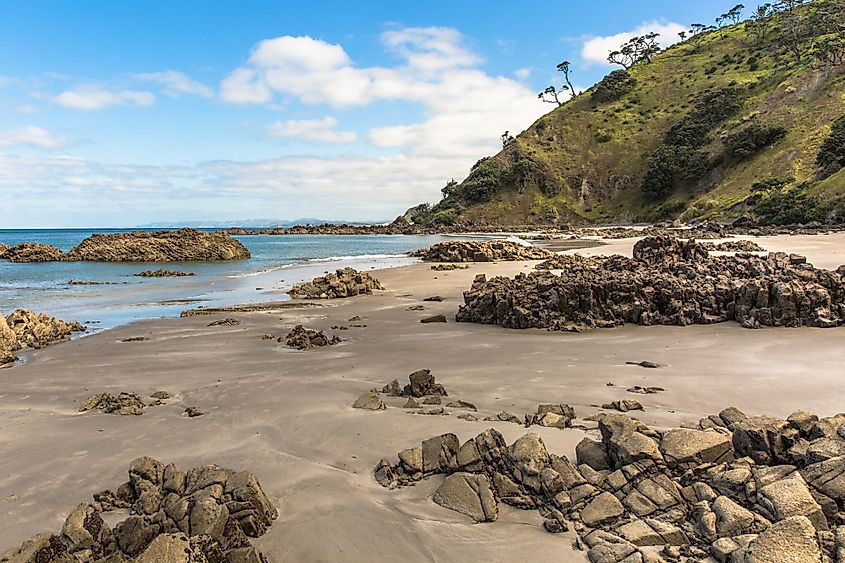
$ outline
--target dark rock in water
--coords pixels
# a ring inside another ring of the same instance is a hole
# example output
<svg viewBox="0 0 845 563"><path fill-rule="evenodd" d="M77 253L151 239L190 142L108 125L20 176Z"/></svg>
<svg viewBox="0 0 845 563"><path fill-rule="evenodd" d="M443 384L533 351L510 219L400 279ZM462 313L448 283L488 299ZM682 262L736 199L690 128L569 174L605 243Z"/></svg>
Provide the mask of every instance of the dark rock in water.
<svg viewBox="0 0 845 563"><path fill-rule="evenodd" d="M129 481L117 489L117 494L107 490L94 495L94 502L80 504L67 518L60 534L40 534L24 542L18 550L0 557L0 561L35 563L120 562L149 563L205 563L218 562L259 563L267 559L251 545L250 539L261 536L278 516L278 512L262 489L255 475L246 471L236 471L215 466L204 466L182 472L173 464L164 465L151 458L138 458L130 464ZM101 512L129 508L132 515L121 521L112 530L103 520Z"/></svg>
<svg viewBox="0 0 845 563"><path fill-rule="evenodd" d="M287 292L294 299L328 299L352 297L359 295L372 294L374 290L383 290L381 283L375 278L366 273L362 273L352 268L344 268L324 276L315 278L307 283L295 286Z"/></svg>
<svg viewBox="0 0 845 563"><path fill-rule="evenodd" d="M28 243L24 242L7 248L3 254L2 258L10 261L19 263L38 262L50 262L61 261L65 259L64 253L59 249L51 245L36 243Z"/></svg>
<svg viewBox="0 0 845 563"><path fill-rule="evenodd" d="M414 305L407 308L405 309L408 311L419 311L426 310L426 307L422 305Z"/></svg>
<svg viewBox="0 0 845 563"><path fill-rule="evenodd" d="M429 248L410 253L411 256L418 257L425 261L448 262L481 262L504 261L539 260L547 259L555 256L554 252L543 248L532 246L524 246L513 242L501 240L490 240L486 241L447 241L438 243Z"/></svg>
<svg viewBox="0 0 845 563"><path fill-rule="evenodd" d="M196 275L192 272L177 271L162 269L157 269L155 270L146 270L133 275L139 277L189 277Z"/></svg>
<svg viewBox="0 0 845 563"><path fill-rule="evenodd" d="M626 389L627 392L638 394L652 394L664 391L665 389L661 387L654 386L650 386L646 387L636 385L630 388Z"/></svg>
<svg viewBox="0 0 845 563"><path fill-rule="evenodd" d="M446 317L442 314L438 314L430 317L424 318L419 321L422 323L446 323L447 321Z"/></svg>
<svg viewBox="0 0 845 563"><path fill-rule="evenodd" d="M441 302L445 300L445 298L441 296L437 295L436 296L432 296L424 298L423 301L430 302Z"/></svg>
<svg viewBox="0 0 845 563"><path fill-rule="evenodd" d="M236 326L242 324L239 320L231 318L228 318L219 320L211 322L207 325L208 327L221 326Z"/></svg>
<svg viewBox="0 0 845 563"><path fill-rule="evenodd" d="M295 348L299 350L303 350L337 344L342 341L339 337L335 335L330 338L322 331L317 331L306 329L301 325L297 325L283 338L287 345ZM277 340L281 342L282 338Z"/></svg>
<svg viewBox="0 0 845 563"><path fill-rule="evenodd" d="M250 258L250 252L237 240L225 233L200 231L193 229L185 228L177 230L165 230L153 232L142 231L101 234L95 234L87 238L68 252L64 259L70 261L131 262L225 261Z"/></svg>
<svg viewBox="0 0 845 563"><path fill-rule="evenodd" d="M121 340L121 342L126 343L138 342L147 341L148 339L147 337L139 336L135 337L129 337Z"/></svg>
<svg viewBox="0 0 845 563"><path fill-rule="evenodd" d="M660 364L648 361L642 361L638 362L626 361L626 365L634 365L646 368L650 368L653 369L661 367Z"/></svg>
<svg viewBox="0 0 845 563"><path fill-rule="evenodd" d="M202 416L206 413L195 406L188 406L184 409L184 413L188 418L192 418Z"/></svg>
<svg viewBox="0 0 845 563"><path fill-rule="evenodd" d="M552 263L537 266L562 270L558 276L548 271L519 274L515 278L476 276L471 288L464 293L465 304L459 308L456 318L460 322L496 324L510 328L546 328L554 330L615 327L627 323L643 325L670 325L709 324L734 320L749 329L764 326L808 326L825 328L842 325L845 320L845 279L840 272L818 269L780 253L770 253L766 258L744 253L734 256L710 257L698 243L661 236L644 238L636 243L632 259L619 256L591 257L559 254Z"/></svg>

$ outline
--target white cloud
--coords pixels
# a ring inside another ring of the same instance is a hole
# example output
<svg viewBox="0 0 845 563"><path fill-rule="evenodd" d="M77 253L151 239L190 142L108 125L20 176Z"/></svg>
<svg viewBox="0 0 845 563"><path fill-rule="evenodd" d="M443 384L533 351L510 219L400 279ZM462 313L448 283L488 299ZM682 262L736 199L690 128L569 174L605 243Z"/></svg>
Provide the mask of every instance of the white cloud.
<svg viewBox="0 0 845 563"><path fill-rule="evenodd" d="M88 111L98 110L110 106L128 106L147 107L152 105L155 101L155 96L147 91L120 90L116 92L112 92L95 85L90 85L63 92L52 99L54 103L65 108Z"/></svg>
<svg viewBox="0 0 845 563"><path fill-rule="evenodd" d="M65 140L55 136L49 131L45 129L33 126L29 126L8 130L0 131L0 148L25 145L50 150L59 148L65 144Z"/></svg>
<svg viewBox="0 0 845 563"><path fill-rule="evenodd" d="M148 73L142 73L133 75L135 79L155 83L163 86L163 92L170 97L177 97L183 94L194 95L206 98L211 98L214 94L213 90L207 86L178 71L168 70L167 71Z"/></svg>
<svg viewBox="0 0 845 563"><path fill-rule="evenodd" d="M14 111L19 114L24 114L26 115L38 113L39 110L34 106L30 104L23 104L16 107Z"/></svg>
<svg viewBox="0 0 845 563"><path fill-rule="evenodd" d="M530 77L532 71L529 67L525 67L515 70L514 74L519 80L524 80Z"/></svg>
<svg viewBox="0 0 845 563"><path fill-rule="evenodd" d="M607 58L609 53L618 49L624 43L636 36L640 36L652 32L656 32L660 34L659 40L661 47L665 48L679 41L678 32L687 30L687 26L672 22L666 23L655 21L648 23L644 23L635 29L608 36L593 37L585 40L582 46L581 55L586 62L607 65Z"/></svg>
<svg viewBox="0 0 845 563"><path fill-rule="evenodd" d="M274 138L288 138L301 141L313 141L334 144L354 143L357 139L357 134L352 131L337 131L338 121L334 116L327 116L321 119L301 120L292 120L276 122L268 127L267 136Z"/></svg>

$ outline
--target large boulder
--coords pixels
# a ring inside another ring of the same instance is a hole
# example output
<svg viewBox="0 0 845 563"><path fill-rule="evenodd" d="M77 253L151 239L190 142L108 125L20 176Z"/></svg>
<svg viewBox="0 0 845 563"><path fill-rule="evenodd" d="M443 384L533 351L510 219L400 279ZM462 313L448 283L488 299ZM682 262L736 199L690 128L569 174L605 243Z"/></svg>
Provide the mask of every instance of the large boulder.
<svg viewBox="0 0 845 563"><path fill-rule="evenodd" d="M660 450L669 467L687 466L692 467L705 463L726 461L732 457L732 447L731 436L715 431L705 431L690 429L674 429L665 433L660 443Z"/></svg>
<svg viewBox="0 0 845 563"><path fill-rule="evenodd" d="M623 515L625 510L621 502L612 494L608 492L603 492L594 499L582 509L580 516L583 523L588 526L595 527L599 525L616 519Z"/></svg>
<svg viewBox="0 0 845 563"><path fill-rule="evenodd" d="M758 502L773 516L776 521L799 515L807 517L818 530L828 530L827 521L821 507L816 501L801 476L796 474L792 477L779 480L764 486L758 490Z"/></svg>
<svg viewBox="0 0 845 563"><path fill-rule="evenodd" d="M440 505L471 517L477 522L488 522L495 521L498 516L498 510L497 503L488 478L485 474L460 473L450 474L438 488L433 498L434 502Z"/></svg>
<svg viewBox="0 0 845 563"><path fill-rule="evenodd" d="M314 279L309 282L295 286L288 291L289 295L296 299L329 299L353 297L359 295L372 294L374 290L380 290L384 289L379 280L366 273L359 272L352 268L347 267Z"/></svg>
<svg viewBox="0 0 845 563"><path fill-rule="evenodd" d="M822 559L822 554L816 538L816 531L809 519L803 516L794 516L776 523L751 541L744 551L743 563L771 563L779 561L793 563L819 563Z"/></svg>

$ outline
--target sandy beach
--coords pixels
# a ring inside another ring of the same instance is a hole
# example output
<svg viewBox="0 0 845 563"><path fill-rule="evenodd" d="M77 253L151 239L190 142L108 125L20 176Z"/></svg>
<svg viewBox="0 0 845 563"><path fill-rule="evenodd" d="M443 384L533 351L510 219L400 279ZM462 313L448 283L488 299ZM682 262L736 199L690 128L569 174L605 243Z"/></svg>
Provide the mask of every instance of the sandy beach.
<svg viewBox="0 0 845 563"><path fill-rule="evenodd" d="M413 487L388 491L377 484L371 472L377 462L434 435L454 431L462 441L494 426L509 442L527 432L522 426L504 422L470 422L458 419L456 408L447 416L414 416L401 407L405 399L387 398L387 411L360 411L350 406L359 394L428 367L453 398L477 404L480 418L506 410L522 415L547 402L572 404L581 419L597 412L601 403L633 397L624 390L633 384L665 387L664 393L636 397L646 409L636 417L653 426L677 426L735 405L747 413L785 416L801 408L826 416L845 410L840 399L845 393L845 329L743 329L736 323L682 327L627 327L579 333L520 330L453 322L462 294L476 274L511 275L533 268L534 262L474 263L467 270L433 271L426 263L375 272L386 290L375 295L320 302L320 306L137 322L27 354L25 363L0 372L0 554L38 531L58 531L68 513L94 493L124 483L129 460L144 455L188 467L210 463L253 470L281 516L255 544L276 561L483 560L584 561L586 556L572 548L575 533L547 534L537 511L523 511L501 504L499 521L482 525L430 501L442 477L431 477ZM845 233L752 238L766 250L801 253L817 267L834 268L845 262ZM95 393L129 391L145 397L161 389L173 397L139 417L77 412L84 399ZM345 342L321 349L297 351L262 335L282 336L297 324L339 335ZM550 452L571 457L585 430L532 427L541 434ZM634 238L576 251L587 255L630 254ZM420 324L421 317L444 313L449 323ZM665 365L659 369L646 369L624 363L646 360ZM192 419L182 416L185 406L195 406L207 414ZM241 325L208 327L211 320L237 318ZM446 298L441 302L422 302L434 294ZM142 335L145 341L121 342Z"/></svg>

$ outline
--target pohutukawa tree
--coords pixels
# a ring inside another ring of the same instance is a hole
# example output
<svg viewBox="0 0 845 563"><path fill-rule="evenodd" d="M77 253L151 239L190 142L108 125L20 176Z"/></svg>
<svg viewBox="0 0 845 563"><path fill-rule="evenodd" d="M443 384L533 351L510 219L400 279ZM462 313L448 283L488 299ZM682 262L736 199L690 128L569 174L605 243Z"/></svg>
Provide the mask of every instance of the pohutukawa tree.
<svg viewBox="0 0 845 563"><path fill-rule="evenodd" d="M727 24L737 24L741 20L742 12L746 7L742 4L738 4L730 10L716 18L716 23L719 28Z"/></svg>
<svg viewBox="0 0 845 563"><path fill-rule="evenodd" d="M612 64L617 64L627 70L639 62L644 61L648 63L652 62L654 56L661 51L658 42L659 33L652 32L645 35L632 38L621 46L619 50L612 51L608 56L608 62Z"/></svg>
<svg viewBox="0 0 845 563"><path fill-rule="evenodd" d="M509 145L514 142L515 142L515 138L508 132L510 131L506 131L501 135L501 139L503 148L507 147Z"/></svg>
<svg viewBox="0 0 845 563"><path fill-rule="evenodd" d="M577 94L570 80L571 64L569 61L563 61L556 66L557 71L563 72L565 84L558 88L553 86L549 86L543 91L538 94L538 98L547 103L556 103L558 107L562 106L565 100L560 99L563 93L568 91L570 94L570 99L575 98Z"/></svg>
<svg viewBox="0 0 845 563"><path fill-rule="evenodd" d="M699 23L694 23L690 25L690 30L688 31L689 41L695 51L698 50L706 33L716 30L715 26L709 26Z"/></svg>
<svg viewBox="0 0 845 563"><path fill-rule="evenodd" d="M755 39L756 45L761 45L765 39L771 26L771 17L775 10L771 3L765 3L758 6L752 14L749 20L746 24L746 28L754 35Z"/></svg>

